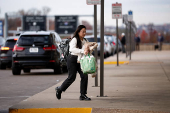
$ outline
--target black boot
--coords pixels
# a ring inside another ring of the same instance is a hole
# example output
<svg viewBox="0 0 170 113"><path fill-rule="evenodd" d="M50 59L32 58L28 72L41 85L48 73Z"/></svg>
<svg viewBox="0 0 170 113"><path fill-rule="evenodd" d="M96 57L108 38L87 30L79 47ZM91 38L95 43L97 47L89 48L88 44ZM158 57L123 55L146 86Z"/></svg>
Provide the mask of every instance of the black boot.
<svg viewBox="0 0 170 113"><path fill-rule="evenodd" d="M83 100L90 101L92 99L88 97L84 94L81 94L80 98L79 99L79 100Z"/></svg>
<svg viewBox="0 0 170 113"><path fill-rule="evenodd" d="M55 88L56 92L56 96L59 101L61 99L61 95L62 91L58 88L60 87L57 87Z"/></svg>

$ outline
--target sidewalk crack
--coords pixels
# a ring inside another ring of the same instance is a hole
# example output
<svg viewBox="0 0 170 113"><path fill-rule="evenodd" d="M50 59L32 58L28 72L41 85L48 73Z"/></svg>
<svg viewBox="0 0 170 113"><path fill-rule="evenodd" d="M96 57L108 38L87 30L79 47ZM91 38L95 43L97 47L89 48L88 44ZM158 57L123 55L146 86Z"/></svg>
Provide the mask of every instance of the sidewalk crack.
<svg viewBox="0 0 170 113"><path fill-rule="evenodd" d="M161 63L160 64L165 74L168 79L169 83L170 81L170 79L167 74Z"/></svg>

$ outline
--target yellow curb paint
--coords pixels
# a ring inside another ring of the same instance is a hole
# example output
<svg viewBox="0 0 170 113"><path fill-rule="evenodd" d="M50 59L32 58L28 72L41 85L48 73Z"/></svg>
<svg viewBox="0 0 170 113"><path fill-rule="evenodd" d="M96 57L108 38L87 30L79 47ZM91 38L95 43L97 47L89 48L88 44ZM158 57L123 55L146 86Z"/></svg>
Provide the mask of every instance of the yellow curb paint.
<svg viewBox="0 0 170 113"><path fill-rule="evenodd" d="M31 109L9 109L9 113L91 113L92 109L93 108L35 108Z"/></svg>
<svg viewBox="0 0 170 113"><path fill-rule="evenodd" d="M105 61L104 64L117 64L117 62L115 61ZM129 64L129 61L119 61L119 64Z"/></svg>

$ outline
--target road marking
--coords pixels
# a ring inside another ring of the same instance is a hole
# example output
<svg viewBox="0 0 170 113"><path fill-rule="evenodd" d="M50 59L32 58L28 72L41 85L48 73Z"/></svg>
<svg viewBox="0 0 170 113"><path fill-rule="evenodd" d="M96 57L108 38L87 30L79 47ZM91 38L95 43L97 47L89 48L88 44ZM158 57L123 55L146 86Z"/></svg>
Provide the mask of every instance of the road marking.
<svg viewBox="0 0 170 113"><path fill-rule="evenodd" d="M104 64L117 64L117 62L115 61L105 61ZM119 64L129 64L129 61L119 61Z"/></svg>
<svg viewBox="0 0 170 113"><path fill-rule="evenodd" d="M91 113L92 109L93 108L35 108L31 109L9 109L9 113Z"/></svg>
<svg viewBox="0 0 170 113"><path fill-rule="evenodd" d="M3 98L23 98L27 97L27 98L32 96L16 96L14 97L0 97L0 99Z"/></svg>

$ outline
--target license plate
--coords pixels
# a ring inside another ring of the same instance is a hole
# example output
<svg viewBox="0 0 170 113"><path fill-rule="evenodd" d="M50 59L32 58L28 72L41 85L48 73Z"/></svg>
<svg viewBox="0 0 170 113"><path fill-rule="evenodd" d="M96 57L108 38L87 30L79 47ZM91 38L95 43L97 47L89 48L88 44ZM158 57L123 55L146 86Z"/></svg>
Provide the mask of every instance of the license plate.
<svg viewBox="0 0 170 113"><path fill-rule="evenodd" d="M38 48L30 48L29 51L32 52L38 52Z"/></svg>

